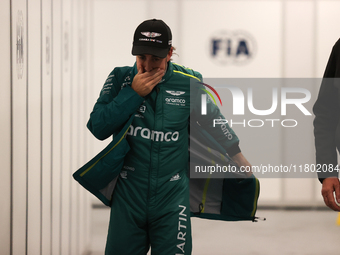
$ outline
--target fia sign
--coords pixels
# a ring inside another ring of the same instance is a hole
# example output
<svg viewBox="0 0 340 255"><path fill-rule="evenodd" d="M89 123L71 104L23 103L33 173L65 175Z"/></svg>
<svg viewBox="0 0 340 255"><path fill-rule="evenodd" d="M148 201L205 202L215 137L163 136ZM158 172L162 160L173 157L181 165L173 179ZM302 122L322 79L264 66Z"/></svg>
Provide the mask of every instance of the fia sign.
<svg viewBox="0 0 340 255"><path fill-rule="evenodd" d="M210 47L210 57L216 64L221 65L240 65L249 63L255 57L256 51L256 42L253 36L249 33L241 30L233 31L227 31L223 30L214 33L210 38L209 49Z"/></svg>

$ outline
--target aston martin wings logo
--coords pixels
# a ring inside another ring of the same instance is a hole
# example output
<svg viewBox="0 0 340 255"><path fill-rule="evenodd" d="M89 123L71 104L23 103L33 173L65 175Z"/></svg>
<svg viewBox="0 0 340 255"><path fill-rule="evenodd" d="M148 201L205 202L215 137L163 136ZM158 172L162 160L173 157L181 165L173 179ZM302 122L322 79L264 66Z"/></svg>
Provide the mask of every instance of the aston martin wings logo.
<svg viewBox="0 0 340 255"><path fill-rule="evenodd" d="M160 33L152 32L141 32L141 34L147 37L153 38L161 36L161 34Z"/></svg>
<svg viewBox="0 0 340 255"><path fill-rule="evenodd" d="M185 94L185 92L183 91L172 91L166 90L166 92L172 95L177 96Z"/></svg>

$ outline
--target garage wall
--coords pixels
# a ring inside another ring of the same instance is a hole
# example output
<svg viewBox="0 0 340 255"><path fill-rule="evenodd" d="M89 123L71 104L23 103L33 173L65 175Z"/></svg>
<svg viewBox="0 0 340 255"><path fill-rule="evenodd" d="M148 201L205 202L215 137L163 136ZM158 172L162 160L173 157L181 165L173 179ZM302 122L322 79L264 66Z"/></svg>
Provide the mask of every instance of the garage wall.
<svg viewBox="0 0 340 255"><path fill-rule="evenodd" d="M1 173L1 186L3 190L1 197L1 224L0 233L1 237L0 254L83 254L89 250L90 225L90 197L72 178L72 174L92 156L90 148L84 148L90 137L85 131L86 118L91 107L84 96L89 94L92 69L89 59L91 48L86 42L89 38L91 7L92 1L64 0L12 0L1 2L1 32L3 39L1 43L1 69L2 85L1 102L2 106L1 145L1 160L3 167Z"/></svg>

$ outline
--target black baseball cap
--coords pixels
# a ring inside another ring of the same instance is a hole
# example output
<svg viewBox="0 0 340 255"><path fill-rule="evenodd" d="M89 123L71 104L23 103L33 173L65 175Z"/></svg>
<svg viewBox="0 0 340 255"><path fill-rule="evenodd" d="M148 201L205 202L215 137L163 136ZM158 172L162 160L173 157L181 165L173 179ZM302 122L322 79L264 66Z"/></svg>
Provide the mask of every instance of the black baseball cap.
<svg viewBox="0 0 340 255"><path fill-rule="evenodd" d="M135 30L132 51L132 55L150 54L161 58L165 58L170 50L172 43L172 34L170 29L164 21L155 19L143 21Z"/></svg>

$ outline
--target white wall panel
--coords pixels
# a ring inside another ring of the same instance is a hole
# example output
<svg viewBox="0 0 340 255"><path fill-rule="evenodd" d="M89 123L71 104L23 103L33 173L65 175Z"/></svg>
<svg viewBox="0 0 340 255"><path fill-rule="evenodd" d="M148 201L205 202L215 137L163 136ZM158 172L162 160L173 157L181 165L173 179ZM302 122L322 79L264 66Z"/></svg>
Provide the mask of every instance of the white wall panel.
<svg viewBox="0 0 340 255"><path fill-rule="evenodd" d="M52 74L51 65L53 60L52 57L52 42L51 37L52 33L51 6L51 0L43 0L42 5L41 44L42 56L41 60L42 64L41 74L42 80L42 106L41 104L42 112L42 254L46 254L51 253L51 199L52 195L51 191L52 153L51 155L52 149Z"/></svg>
<svg viewBox="0 0 340 255"><path fill-rule="evenodd" d="M314 118L312 114L312 108L316 99L316 86L321 83L321 79L288 79L289 87L299 88L303 88L307 90L311 93L311 98L308 102L303 104L303 105L311 115L305 115L298 109L295 106L287 107L287 118L295 119L299 124L293 128L283 128L283 139L282 148L284 153L282 154L284 164L288 165L292 164L297 166L308 167L312 166L315 162L314 136L313 131L313 122ZM313 179L316 178L316 174L311 171L306 173L304 178L299 178L298 180L288 179L284 179L284 201L298 202L304 204L312 204L314 200L313 183Z"/></svg>
<svg viewBox="0 0 340 255"><path fill-rule="evenodd" d="M62 71L61 67L62 51L62 23L61 0L54 0L52 3L52 58L53 60L51 68L52 82L52 93L53 97L52 104L52 177L52 181L51 185L52 191L52 223L51 230L52 234L51 238L52 244L52 250L51 254L60 255L60 247L61 231L60 227L61 219L61 176L61 138L62 134L61 125L61 84L61 77Z"/></svg>
<svg viewBox="0 0 340 255"><path fill-rule="evenodd" d="M2 169L0 172L0 186L2 189L0 196L1 205L0 210L0 254L10 254L10 250L11 242L10 244L11 218L11 46L10 27L11 29L10 18L11 14L10 9L10 1L8 0L1 3L0 14L1 19L0 34L2 35L0 51L0 74L2 82L1 87L2 92L0 94L0 113L2 120L0 127L0 162L2 162Z"/></svg>
<svg viewBox="0 0 340 255"><path fill-rule="evenodd" d="M80 160L79 161L80 149L79 144L80 137L79 130L81 110L79 96L80 92L79 73L81 54L79 18L80 11L79 13L80 0L73 0L71 4L71 32L72 30L71 39L71 74L71 105L70 109L71 115L71 138L70 142L71 152L71 168L69 174L70 177L73 170L78 168ZM71 227L70 236L70 254L79 254L78 240L79 236L78 221L79 223L79 184L71 179L70 194L71 203L70 212L70 229Z"/></svg>
<svg viewBox="0 0 340 255"><path fill-rule="evenodd" d="M71 179L70 175L71 171L71 152L70 148L71 134L71 65L71 0L63 0L62 3L62 72L62 112L61 110L62 117L61 121L62 125L62 156L61 154L62 161L61 176L62 174L61 183L61 235L61 254L70 254L70 219L71 189L70 191Z"/></svg>
<svg viewBox="0 0 340 255"><path fill-rule="evenodd" d="M283 182L284 192L282 201L282 205L289 205L306 206L310 206L315 204L314 199L314 178L299 178L295 179L284 179Z"/></svg>
<svg viewBox="0 0 340 255"><path fill-rule="evenodd" d="M92 37L91 31L86 31L90 24L88 17L91 13L91 0L82 1L60 0L14 0L1 3L0 13L2 18L1 33L4 37L0 46L2 87L1 100L2 120L0 140L1 144L1 160L3 168L0 175L0 183L2 188L1 203L0 254L83 254L89 251L89 211L90 204L88 192L72 179L72 173L89 158L89 150L86 148L90 135L84 131L90 105L88 98L93 90L89 85L92 75L89 59L91 48L86 41Z"/></svg>
<svg viewBox="0 0 340 255"><path fill-rule="evenodd" d="M86 99L86 110L85 108L86 121L87 121L92 110L96 97L100 95L96 91L99 86L95 86L94 81L94 51L93 53L94 45L94 39L93 35L94 29L94 2L96 1L91 0L87 0L86 23L87 28L86 31L86 40L87 50L86 67L87 71L86 72L87 90ZM93 136L90 132L86 131L87 140L87 147L86 145L87 151L86 156L89 161L96 153L94 150L93 145L94 140Z"/></svg>
<svg viewBox="0 0 340 255"><path fill-rule="evenodd" d="M283 184L281 178L260 178L260 195L259 200L258 202L259 206L278 205L282 205L281 201L282 195L282 188Z"/></svg>
<svg viewBox="0 0 340 255"><path fill-rule="evenodd" d="M192 68L202 72L204 77L281 77L282 41L282 6L281 1L206 1L184 0L182 3L181 33L182 51L186 53L181 55L181 63ZM236 55L239 35L248 36L246 41L249 47L252 41L254 45L254 50L250 51L252 58L247 62L236 62ZM218 51L221 61L216 61L216 57L212 58L212 39L219 36L231 38L231 47L227 47L226 43L221 43ZM226 58L225 52L229 52L230 48L230 57Z"/></svg>
<svg viewBox="0 0 340 255"><path fill-rule="evenodd" d="M28 195L27 248L27 254L40 254L41 244L41 161L41 80L41 5L41 0L30 0L28 3L28 117Z"/></svg>
<svg viewBox="0 0 340 255"><path fill-rule="evenodd" d="M81 93L79 93L80 101L80 112L81 112L79 124L80 142L80 147L81 151L78 166L82 165L89 160L88 154L89 148L88 142L90 135L86 127L86 123L88 119L88 115L90 111L88 99L90 79L88 79L90 71L88 64L89 64L89 42L88 38L92 38L89 35L90 19L89 6L90 0L80 2L79 24L80 30L80 35L81 53L79 75L79 89ZM79 254L82 254L90 248L88 240L89 238L87 229L90 221L88 220L90 208L88 203L89 193L77 184L79 191L79 199L78 226L79 236L78 240Z"/></svg>
<svg viewBox="0 0 340 255"><path fill-rule="evenodd" d="M284 40L283 44L284 64L284 70L283 77L297 77L306 78L315 76L315 58L316 54L315 49L316 42L315 41L315 26L316 22L315 17L315 1L285 1L284 3Z"/></svg>
<svg viewBox="0 0 340 255"><path fill-rule="evenodd" d="M13 254L26 254L26 234L27 192L27 111L27 24L26 1L15 0L11 2L12 18L12 91L12 112L13 152L12 157L13 161L12 192L13 190L12 201L12 250Z"/></svg>
<svg viewBox="0 0 340 255"><path fill-rule="evenodd" d="M85 148L84 161L81 163L84 163L91 159L94 153L93 146L93 136L87 129L86 124L93 106L91 100L93 96L92 89L93 91L93 39L92 35L93 29L93 7L94 1L90 0L86 0L84 8L84 21L85 26L84 33L84 41L86 54L85 52L84 57L84 83L85 88L84 103L83 113L84 117L83 123L81 123L81 127L84 128L84 138L85 142L84 146ZM83 207L80 208L83 214L83 219L80 223L80 229L81 235L79 240L80 250L87 250L91 249L91 236L92 226L90 225L92 212L91 194L82 188L81 188L83 195L82 202L83 200Z"/></svg>
<svg viewBox="0 0 340 255"><path fill-rule="evenodd" d="M283 69L283 77L299 77L303 78L315 76L315 70L316 64L315 60L316 56L315 26L316 22L315 17L315 1L287 1L282 3L284 4L284 37L283 50L284 58ZM299 123L299 128L292 130L283 130L289 132L283 133L284 138L283 149L284 153L283 156L285 164L310 164L314 162L314 150L312 128L312 117L308 117L306 121ZM304 205L313 204L314 198L314 182L313 178L300 178L296 179L288 178L282 180L283 184L282 204L288 203L289 204ZM305 152L302 154L297 152L300 150ZM308 89L314 92L313 87ZM302 129L304 135L301 136ZM309 108L311 112L311 103ZM311 101L314 102L314 97Z"/></svg>

